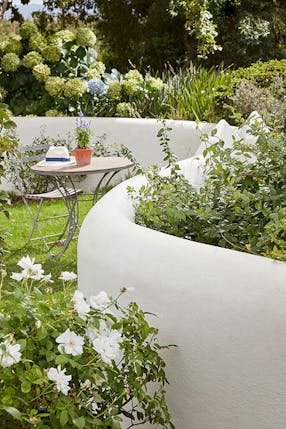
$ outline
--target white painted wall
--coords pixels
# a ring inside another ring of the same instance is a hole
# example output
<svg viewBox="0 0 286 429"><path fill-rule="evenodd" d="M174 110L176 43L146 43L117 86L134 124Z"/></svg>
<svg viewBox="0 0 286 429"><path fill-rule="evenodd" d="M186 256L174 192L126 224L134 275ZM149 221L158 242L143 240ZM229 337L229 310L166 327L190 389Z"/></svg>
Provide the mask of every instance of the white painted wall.
<svg viewBox="0 0 286 429"><path fill-rule="evenodd" d="M162 127L162 123L155 119L109 118L85 118L91 121L91 128L95 139L105 134L106 138L104 142L107 144L123 144L130 149L138 162L144 167L148 167L157 163L162 165L164 157L157 136L158 131ZM15 117L13 119L17 125L17 134L19 137L21 145L31 145L34 138L43 135L54 138L65 137L74 131L76 121L75 117ZM188 121L167 120L167 126L173 129L169 133L171 141L170 144L171 149L177 156L179 160L193 155L200 144L200 137L210 132L214 125L207 123L201 123L197 126L196 122ZM98 175L90 175L79 185L81 189L87 192L93 191L98 181ZM0 189L4 189L11 192L15 188L4 179L0 185ZM112 184L118 183L126 177L127 172L121 172L114 180Z"/></svg>
<svg viewBox="0 0 286 429"><path fill-rule="evenodd" d="M137 160L145 166L149 166L158 162L162 162L162 152L156 135L162 124L156 119L103 118L85 118L91 121L91 129L96 137L106 134L106 143L114 143L126 145L134 154ZM17 117L13 118L17 125L17 133L20 138L20 142L25 145L31 144L33 138L39 136L43 133L51 137L65 137L68 132L72 132L75 127L75 118L67 117L58 117L54 118L46 117ZM198 127L196 123L191 121L182 121L168 120L167 123L172 129L170 133L171 143L171 147L180 160L192 155L200 144L200 135L209 132L213 125L206 123L200 123Z"/></svg>
<svg viewBox="0 0 286 429"><path fill-rule="evenodd" d="M188 241L139 226L134 223L134 210L126 191L127 184L138 188L146 180L139 175L115 187L96 204L86 217L80 232L78 247L78 264L79 288L87 297L103 290L115 296L122 286L132 286L136 288L130 299L135 300L147 311L155 312L160 317L152 319L152 323L160 328L161 343L176 343L179 347L166 352L167 372L170 384L167 389L168 403L177 429L285 429L286 418L286 264L265 258L230 250ZM188 160L183 163L184 173L188 175L190 164Z"/></svg>

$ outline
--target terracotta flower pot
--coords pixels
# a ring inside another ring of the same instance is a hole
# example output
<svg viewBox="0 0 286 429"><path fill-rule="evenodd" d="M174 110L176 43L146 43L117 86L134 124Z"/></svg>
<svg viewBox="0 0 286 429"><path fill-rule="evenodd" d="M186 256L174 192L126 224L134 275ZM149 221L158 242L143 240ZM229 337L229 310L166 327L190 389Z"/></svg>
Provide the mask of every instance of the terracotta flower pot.
<svg viewBox="0 0 286 429"><path fill-rule="evenodd" d="M82 166L89 165L91 162L92 155L93 151L91 148L79 149L81 148L76 148L75 150L74 148L73 154L75 157L77 166Z"/></svg>

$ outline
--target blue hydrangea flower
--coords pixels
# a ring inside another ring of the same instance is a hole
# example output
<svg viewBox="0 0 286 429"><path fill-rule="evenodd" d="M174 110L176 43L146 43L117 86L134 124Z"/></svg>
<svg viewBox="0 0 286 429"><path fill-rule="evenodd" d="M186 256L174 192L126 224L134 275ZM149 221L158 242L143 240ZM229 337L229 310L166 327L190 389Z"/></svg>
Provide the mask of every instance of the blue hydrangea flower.
<svg viewBox="0 0 286 429"><path fill-rule="evenodd" d="M87 82L88 90L89 93L93 95L103 95L107 93L108 86L100 79L98 78L93 78Z"/></svg>

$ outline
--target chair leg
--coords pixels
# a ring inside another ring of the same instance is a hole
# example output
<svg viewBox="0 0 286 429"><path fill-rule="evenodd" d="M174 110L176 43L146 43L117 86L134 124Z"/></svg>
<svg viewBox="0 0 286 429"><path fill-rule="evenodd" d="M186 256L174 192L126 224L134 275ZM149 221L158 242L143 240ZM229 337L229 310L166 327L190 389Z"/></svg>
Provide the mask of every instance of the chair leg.
<svg viewBox="0 0 286 429"><path fill-rule="evenodd" d="M44 201L44 199L40 199L38 205L37 211L35 215L35 217L33 214L27 201L23 196L22 198L23 200L28 212L29 212L31 218L33 223L28 240L28 244L32 239L32 237L35 230L36 230L40 238L44 245L47 250L49 249L49 247L46 242L44 237L39 227L37 222L39 217L40 212Z"/></svg>

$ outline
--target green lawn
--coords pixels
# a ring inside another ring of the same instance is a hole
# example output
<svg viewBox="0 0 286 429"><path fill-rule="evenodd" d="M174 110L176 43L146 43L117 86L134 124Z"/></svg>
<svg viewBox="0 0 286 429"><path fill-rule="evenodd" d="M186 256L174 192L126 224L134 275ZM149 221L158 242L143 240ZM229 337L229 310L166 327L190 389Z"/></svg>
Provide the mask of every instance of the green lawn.
<svg viewBox="0 0 286 429"><path fill-rule="evenodd" d="M5 256L4 261L8 275L15 271L20 272L21 268L17 266L17 263L22 256L28 255L35 258L37 263L42 263L44 269L46 274L51 272L55 281L62 271L70 271L77 272L77 239L73 239L65 252L60 259L49 259L49 255L53 253L57 254L60 250L60 246L55 246L48 250L46 249L41 241L33 241L27 244L27 240L31 229L32 223L31 219L23 203L16 203L9 207L10 215L9 220L1 213L0 218L1 229L7 231L11 234L7 240L9 252ZM64 202L52 200L44 203L41 213L41 217L47 217L62 214L66 212ZM61 231L64 222L64 218L55 220L49 222L45 221L40 224L44 234L49 234ZM80 223L81 223L91 207L91 201L84 201L88 197L84 195L80 197ZM37 210L34 202L32 206L33 211ZM56 285L62 284L61 281L54 284Z"/></svg>

